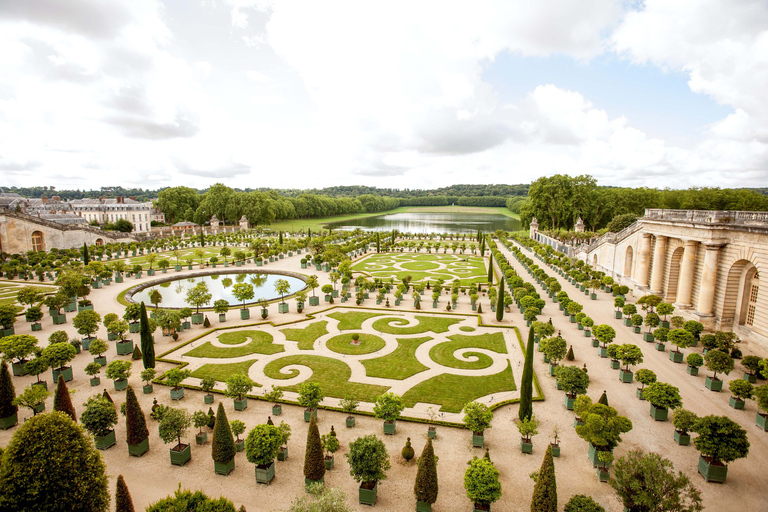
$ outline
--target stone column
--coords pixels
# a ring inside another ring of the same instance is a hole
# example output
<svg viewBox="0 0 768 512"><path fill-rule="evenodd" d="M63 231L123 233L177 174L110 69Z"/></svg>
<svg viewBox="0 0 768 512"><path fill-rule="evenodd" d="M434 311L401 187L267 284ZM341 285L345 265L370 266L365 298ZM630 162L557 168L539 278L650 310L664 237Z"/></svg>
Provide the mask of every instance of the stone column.
<svg viewBox="0 0 768 512"><path fill-rule="evenodd" d="M696 255L696 250L698 242L694 240L686 240L685 242L678 285L676 303L682 307L691 307L691 298Z"/></svg>
<svg viewBox="0 0 768 512"><path fill-rule="evenodd" d="M714 245L707 244L702 275L702 281L699 293L697 308L697 316L702 317L712 316L713 312L715 288L717 275L719 253L723 245Z"/></svg>
<svg viewBox="0 0 768 512"><path fill-rule="evenodd" d="M651 233L643 233L642 236L638 256L637 269L635 273L635 280L638 285L643 288L648 288L648 273L650 261Z"/></svg>
<svg viewBox="0 0 768 512"><path fill-rule="evenodd" d="M662 295L663 278L664 266L666 258L666 253L668 237L664 236L657 236L656 241L652 271L651 275L650 290L652 294Z"/></svg>

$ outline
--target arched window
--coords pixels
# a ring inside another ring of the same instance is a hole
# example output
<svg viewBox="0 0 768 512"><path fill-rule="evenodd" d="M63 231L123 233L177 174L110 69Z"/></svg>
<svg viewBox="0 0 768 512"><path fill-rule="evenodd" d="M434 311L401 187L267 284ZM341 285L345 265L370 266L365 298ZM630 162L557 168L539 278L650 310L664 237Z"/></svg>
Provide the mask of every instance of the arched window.
<svg viewBox="0 0 768 512"><path fill-rule="evenodd" d="M98 246L103 246L104 244L104 243L103 239L99 238L97 240L96 238L95 245Z"/></svg>
<svg viewBox="0 0 768 512"><path fill-rule="evenodd" d="M45 250L44 245L44 240L43 233L39 231L32 232L31 240L32 244L32 250L36 252Z"/></svg>

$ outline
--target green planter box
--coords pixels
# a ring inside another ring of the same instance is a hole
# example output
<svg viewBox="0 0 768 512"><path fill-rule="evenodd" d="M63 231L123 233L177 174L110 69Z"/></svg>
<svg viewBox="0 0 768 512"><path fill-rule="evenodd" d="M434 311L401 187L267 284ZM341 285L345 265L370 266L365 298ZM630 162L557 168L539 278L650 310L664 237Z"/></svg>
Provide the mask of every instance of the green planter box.
<svg viewBox="0 0 768 512"><path fill-rule="evenodd" d="M532 454L532 450L533 446L532 442L526 442L525 439L521 439L520 443L521 451L522 453L527 454Z"/></svg>
<svg viewBox="0 0 768 512"><path fill-rule="evenodd" d="M125 340L115 344L117 353L117 355L131 355L134 349L134 344L132 340Z"/></svg>
<svg viewBox="0 0 768 512"><path fill-rule="evenodd" d="M313 297L309 297L309 305L312 306L318 306L319 304L319 297L315 296L311 296Z"/></svg>
<svg viewBox="0 0 768 512"><path fill-rule="evenodd" d="M359 488L359 504L364 504L374 506L376 501L377 495L377 487L378 485L376 481L372 489L367 489L363 487L365 483L361 484Z"/></svg>
<svg viewBox="0 0 768 512"><path fill-rule="evenodd" d="M611 358L610 364L610 368L614 370L620 369L620 361L612 359Z"/></svg>
<svg viewBox="0 0 768 512"><path fill-rule="evenodd" d="M108 341L116 341L117 339L117 334L115 333L108 333L107 338Z"/></svg>
<svg viewBox="0 0 768 512"><path fill-rule="evenodd" d="M304 412L304 421L308 423L310 422L310 415L313 415L317 420L317 411L316 407L311 409L305 409Z"/></svg>
<svg viewBox="0 0 768 512"><path fill-rule="evenodd" d="M622 319L623 313L622 315L622 311L615 311L614 314L616 319Z"/></svg>
<svg viewBox="0 0 768 512"><path fill-rule="evenodd" d="M349 428L353 428L355 425L355 417L353 416L348 416L346 419L346 427Z"/></svg>
<svg viewBox="0 0 768 512"><path fill-rule="evenodd" d="M126 379L121 379L119 380L114 380L114 389L117 391L122 391L126 389L128 384L128 380Z"/></svg>
<svg viewBox="0 0 768 512"><path fill-rule="evenodd" d="M149 450L149 443L148 439L144 439L140 444L134 445L128 444L129 455L137 457L141 457L144 454Z"/></svg>
<svg viewBox="0 0 768 512"><path fill-rule="evenodd" d="M665 343L656 342L655 345L656 350L659 351L664 352L665 350Z"/></svg>
<svg viewBox="0 0 768 512"><path fill-rule="evenodd" d="M272 409L272 415L275 416L280 416L282 412L282 406L279 404L273 404Z"/></svg>
<svg viewBox="0 0 768 512"><path fill-rule="evenodd" d="M107 361L106 357L102 355L103 356L98 357L94 357L93 361L103 366L101 367L106 366L107 362Z"/></svg>
<svg viewBox="0 0 768 512"><path fill-rule="evenodd" d="M110 433L105 436L94 436L95 445L97 449L101 450L105 450L115 445L116 443L116 437L113 429Z"/></svg>
<svg viewBox="0 0 768 512"><path fill-rule="evenodd" d="M427 434L428 432L428 437L432 439L436 439L436 426L429 426L428 429Z"/></svg>
<svg viewBox="0 0 768 512"><path fill-rule="evenodd" d="M202 445L206 443L207 441L207 432L203 431L203 432L195 434L195 440L197 445Z"/></svg>
<svg viewBox="0 0 768 512"><path fill-rule="evenodd" d="M326 456L324 460L324 462L326 470L332 470L334 466L334 457L332 456Z"/></svg>
<svg viewBox="0 0 768 512"><path fill-rule="evenodd" d="M170 395L172 400L179 400L183 399L184 395L184 390L183 386L178 388L172 388L170 391Z"/></svg>
<svg viewBox="0 0 768 512"><path fill-rule="evenodd" d="M651 404L650 407L650 416L656 421L666 421L668 418L668 409L664 407L658 408Z"/></svg>
<svg viewBox="0 0 768 512"><path fill-rule="evenodd" d="M727 465L713 465L710 458L700 455L698 466L698 471L704 478L706 482L724 483L727 476Z"/></svg>
<svg viewBox="0 0 768 512"><path fill-rule="evenodd" d="M242 411L246 409L248 404L248 400L246 396L241 400L234 399L234 409L237 411Z"/></svg>
<svg viewBox="0 0 768 512"><path fill-rule="evenodd" d="M598 350L598 355L602 358L608 358L607 347L599 347Z"/></svg>
<svg viewBox="0 0 768 512"><path fill-rule="evenodd" d="M240 309L240 316L241 320L246 320L250 319L250 310L248 309Z"/></svg>
<svg viewBox="0 0 768 512"><path fill-rule="evenodd" d="M482 432L478 434L478 433L473 432L472 437L472 446L482 448L484 445L484 435Z"/></svg>
<svg viewBox="0 0 768 512"><path fill-rule="evenodd" d="M561 447L557 444L550 443L551 452L553 457L559 457L560 455Z"/></svg>
<svg viewBox="0 0 768 512"><path fill-rule="evenodd" d="M73 371L71 366L65 366L61 369L53 369L52 371L53 383L58 381L59 374L61 374L66 382L73 381Z"/></svg>
<svg viewBox="0 0 768 512"><path fill-rule="evenodd" d="M100 385L100 377L96 376L97 377L91 377L90 380L90 385L91 387L95 387Z"/></svg>
<svg viewBox="0 0 768 512"><path fill-rule="evenodd" d="M396 431L396 419L395 421L389 422L385 421L383 424L383 431L385 435L395 435Z"/></svg>
<svg viewBox="0 0 768 512"><path fill-rule="evenodd" d="M697 376L699 371L699 368L697 367L687 366L687 373L692 376Z"/></svg>
<svg viewBox="0 0 768 512"><path fill-rule="evenodd" d="M746 372L743 375L743 380L745 380L753 384L757 383L757 376L753 374Z"/></svg>
<svg viewBox="0 0 768 512"><path fill-rule="evenodd" d="M431 504L424 502L417 501L416 504L416 512L431 512Z"/></svg>
<svg viewBox="0 0 768 512"><path fill-rule="evenodd" d="M557 367L557 365L554 365L550 363L548 366L549 374L550 376L554 376L555 375L555 371Z"/></svg>
<svg viewBox="0 0 768 512"><path fill-rule="evenodd" d="M54 315L52 316L52 320L54 325L61 325L66 323L66 317L65 313L60 315Z"/></svg>
<svg viewBox="0 0 768 512"><path fill-rule="evenodd" d="M729 401L729 405L734 409L739 410L744 410L745 406L745 401L737 398L735 397L730 397Z"/></svg>
<svg viewBox="0 0 768 512"><path fill-rule="evenodd" d="M12 366L12 374L15 376L23 376L27 375L26 364L27 360L23 360L20 362L13 362L11 366Z"/></svg>
<svg viewBox="0 0 768 512"><path fill-rule="evenodd" d="M192 324L202 324L204 320L204 314L202 313L192 313L191 318Z"/></svg>
<svg viewBox="0 0 768 512"><path fill-rule="evenodd" d="M679 351L670 351L669 354L669 360L673 361L675 363L682 363L684 359L684 353Z"/></svg>
<svg viewBox="0 0 768 512"><path fill-rule="evenodd" d="M214 470L215 474L220 475L226 476L230 474L234 470L235 466L235 460L234 458L227 463L222 464L214 461Z"/></svg>
<svg viewBox="0 0 768 512"><path fill-rule="evenodd" d="M256 482L259 483L269 485L274 478L275 474L275 466L274 462L267 466L255 466L255 474Z"/></svg>
<svg viewBox="0 0 768 512"><path fill-rule="evenodd" d="M170 459L172 465L183 466L191 459L191 446L188 444L180 444L175 447L170 449Z"/></svg>
<svg viewBox="0 0 768 512"><path fill-rule="evenodd" d="M591 341L591 346L596 348L599 347L599 340L597 340L596 338Z"/></svg>
<svg viewBox="0 0 768 512"><path fill-rule="evenodd" d="M633 324L631 323L631 319L630 317L626 317L625 319L624 317L624 326L631 327L633 327Z"/></svg>
<svg viewBox="0 0 768 512"><path fill-rule="evenodd" d="M584 329L584 336L589 338L590 336L591 338L591 330L589 329Z"/></svg>
<svg viewBox="0 0 768 512"><path fill-rule="evenodd" d="M571 397L567 395L569 394L565 394L564 404L566 409L569 410L573 410L573 408L575 401L576 397Z"/></svg>
<svg viewBox="0 0 768 512"><path fill-rule="evenodd" d="M204 395L204 403L207 404L212 404L214 401L214 395L209 393L209 394Z"/></svg>
<svg viewBox="0 0 768 512"><path fill-rule="evenodd" d="M623 383L629 383L633 382L633 372L629 370L621 369L619 371L619 380Z"/></svg>
<svg viewBox="0 0 768 512"><path fill-rule="evenodd" d="M601 467L597 467L596 472L598 479L601 483L605 483L609 482L610 478L610 473L609 469Z"/></svg>
<svg viewBox="0 0 768 512"><path fill-rule="evenodd" d="M643 340L646 342L654 342L654 338L652 333L644 333L643 336Z"/></svg>
<svg viewBox="0 0 768 512"><path fill-rule="evenodd" d="M129 323L129 332L132 333L139 333L140 331L140 323L138 322L132 322L134 323Z"/></svg>
<svg viewBox="0 0 768 512"><path fill-rule="evenodd" d="M236 452L243 452L245 448L245 440L241 440L237 441L236 439L235 444Z"/></svg>
<svg viewBox="0 0 768 512"><path fill-rule="evenodd" d="M287 446L281 446L279 450L277 456L277 460L283 462L287 460L288 456L288 450Z"/></svg>
<svg viewBox="0 0 768 512"><path fill-rule="evenodd" d="M31 325L31 329L33 332L42 330L42 325L39 323L34 323Z"/></svg>
<svg viewBox="0 0 768 512"><path fill-rule="evenodd" d="M219 322L221 323L226 322L226 314L219 314Z"/></svg>
<svg viewBox="0 0 768 512"><path fill-rule="evenodd" d="M599 451L594 445L590 443L589 445L588 456L589 459L592 463L595 468L599 466L597 465L603 464L598 457ZM611 463L606 463L608 464L604 464L606 468L610 468Z"/></svg>
<svg viewBox="0 0 768 512"><path fill-rule="evenodd" d="M632 329L633 327L633 333L637 334L641 333L641 327L639 326L634 326L633 324Z"/></svg>
<svg viewBox="0 0 768 512"><path fill-rule="evenodd" d="M143 385L143 393L146 394L151 394L153 391L153 384L151 383L147 385Z"/></svg>
<svg viewBox="0 0 768 512"><path fill-rule="evenodd" d="M722 389L723 381L720 379L713 378L709 376L706 376L705 381L705 387L715 392L720 392Z"/></svg>
<svg viewBox="0 0 768 512"><path fill-rule="evenodd" d="M13 413L12 415L2 418L0 418L0 429L6 430L15 426L18 422L17 413Z"/></svg>
<svg viewBox="0 0 768 512"><path fill-rule="evenodd" d="M677 444L683 446L688 446L690 443L691 438L689 434L684 434L680 432L682 431L676 430L674 432L674 439Z"/></svg>
<svg viewBox="0 0 768 512"><path fill-rule="evenodd" d="M289 311L289 304L287 303L278 303L278 312L281 313L288 313Z"/></svg>
<svg viewBox="0 0 768 512"><path fill-rule="evenodd" d="M762 429L764 431L768 431L768 414L765 414L758 412L756 416L756 425Z"/></svg>

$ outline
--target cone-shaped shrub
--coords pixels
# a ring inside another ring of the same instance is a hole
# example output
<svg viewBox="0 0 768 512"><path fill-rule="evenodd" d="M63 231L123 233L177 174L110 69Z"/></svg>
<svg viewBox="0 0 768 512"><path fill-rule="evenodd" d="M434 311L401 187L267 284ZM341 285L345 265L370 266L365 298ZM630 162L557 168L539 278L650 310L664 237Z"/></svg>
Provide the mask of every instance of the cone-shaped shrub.
<svg viewBox="0 0 768 512"><path fill-rule="evenodd" d="M542 464L540 468L534 489L531 505L531 512L557 512L557 490L554 463L550 445L548 445Z"/></svg>
<svg viewBox="0 0 768 512"><path fill-rule="evenodd" d="M130 493L122 475L119 475L117 481L115 499L115 512L135 512Z"/></svg>
<svg viewBox="0 0 768 512"><path fill-rule="evenodd" d="M146 418L139 404L132 386L128 386L126 393L126 425L127 443L130 445L137 445L141 443L150 436L146 424Z"/></svg>
<svg viewBox="0 0 768 512"><path fill-rule="evenodd" d="M504 277L502 277L499 282L497 299L496 312L496 320L500 322L503 318L504 314Z"/></svg>
<svg viewBox="0 0 768 512"><path fill-rule="evenodd" d="M155 367L155 357L154 342L151 332L150 334L149 324L144 303L142 301L140 309L140 343L144 369L145 368Z"/></svg>
<svg viewBox="0 0 768 512"><path fill-rule="evenodd" d="M575 356L573 351L572 344L569 348L568 352L566 356L566 360L570 361L574 361L575 360Z"/></svg>
<svg viewBox="0 0 768 512"><path fill-rule="evenodd" d="M109 401L109 402L114 404L114 402L107 390L108 389L104 389L102 395L103 397Z"/></svg>
<svg viewBox="0 0 768 512"><path fill-rule="evenodd" d="M69 391L62 375L60 374L58 378L56 392L54 397L53 410L64 412L71 417L73 421L77 422L76 412L72 403Z"/></svg>
<svg viewBox="0 0 768 512"><path fill-rule="evenodd" d="M597 403L605 405L605 406L609 406L607 395L606 391L604 390Z"/></svg>
<svg viewBox="0 0 768 512"><path fill-rule="evenodd" d="M308 431L307 438L304 467L304 475L307 480L318 481L324 477L325 469L324 458L320 435L314 415L311 415L310 423Z"/></svg>
<svg viewBox="0 0 768 512"><path fill-rule="evenodd" d="M137 344L134 348L131 358L132 360L136 360L143 359L143 355L138 345Z"/></svg>
<svg viewBox="0 0 768 512"><path fill-rule="evenodd" d="M218 420L215 424L212 442L212 458L216 463L223 464L229 464L235 456L236 452L233 435L228 421L226 415L223 404L220 401L216 416Z"/></svg>
<svg viewBox="0 0 768 512"><path fill-rule="evenodd" d="M0 370L0 418L9 417L18 412L18 406L13 404L13 401L16 397L15 389L7 365L4 361Z"/></svg>
<svg viewBox="0 0 768 512"><path fill-rule="evenodd" d="M431 438L428 438L418 462L418 467L416 479L414 487L414 494L417 501L432 504L436 502L438 494L438 481L436 467L436 462Z"/></svg>
<svg viewBox="0 0 768 512"><path fill-rule="evenodd" d="M533 374L534 342L534 329L530 327L528 338L523 373L521 379L519 418L522 421L529 419L533 415L532 404Z"/></svg>

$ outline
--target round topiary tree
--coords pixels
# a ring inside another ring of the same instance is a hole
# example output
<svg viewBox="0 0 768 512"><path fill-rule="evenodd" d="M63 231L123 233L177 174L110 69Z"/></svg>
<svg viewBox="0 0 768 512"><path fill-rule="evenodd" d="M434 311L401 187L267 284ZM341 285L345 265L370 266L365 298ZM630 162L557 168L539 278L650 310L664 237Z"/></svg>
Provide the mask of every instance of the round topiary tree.
<svg viewBox="0 0 768 512"><path fill-rule="evenodd" d="M374 413L377 419L383 419L385 424L384 428L384 432L394 434L394 426L396 421L400 416L405 407L402 397L391 392L383 394L378 397L374 406ZM391 432L388 432L387 425L391 425Z"/></svg>
<svg viewBox="0 0 768 512"><path fill-rule="evenodd" d="M643 392L643 397L651 404L651 416L660 421L666 420L668 415L668 409L675 409L682 406L682 400L678 388L669 384L661 382L654 382L645 388Z"/></svg>
<svg viewBox="0 0 768 512"><path fill-rule="evenodd" d="M498 471L489 459L473 457L469 464L464 476L464 484L467 496L475 504L475 508L489 510L490 504L498 500L501 496L502 490Z"/></svg>
<svg viewBox="0 0 768 512"><path fill-rule="evenodd" d="M605 509L591 497L581 494L573 495L565 505L564 512L605 512Z"/></svg>
<svg viewBox="0 0 768 512"><path fill-rule="evenodd" d="M0 494L3 508L7 510L75 510L90 512L103 512L107 510L110 500L105 465L100 455L78 425L66 414L57 411L37 416L26 421L16 432L4 452L0 469Z"/></svg>
<svg viewBox="0 0 768 512"><path fill-rule="evenodd" d="M349 451L346 455L350 468L350 474L357 482L361 483L361 488L370 490L374 488L378 481L386 479L386 471L390 469L389 455L384 444L377 436L372 434L358 438L349 445Z"/></svg>
<svg viewBox="0 0 768 512"><path fill-rule="evenodd" d="M594 334L597 339L602 343L604 348L614 340L616 335L615 329L607 324L601 324L594 327Z"/></svg>
<svg viewBox="0 0 768 512"><path fill-rule="evenodd" d="M463 421L466 427L476 435L482 435L484 431L489 428L493 417L493 412L488 409L486 405L475 401L466 404L463 409L465 414Z"/></svg>
<svg viewBox="0 0 768 512"><path fill-rule="evenodd" d="M727 417L710 415L702 418L697 422L692 430L698 434L694 443L707 467L705 471L700 470L707 481L724 481L727 474L727 464L748 455L750 444L746 431L737 423ZM720 469L712 474L712 467Z"/></svg>

